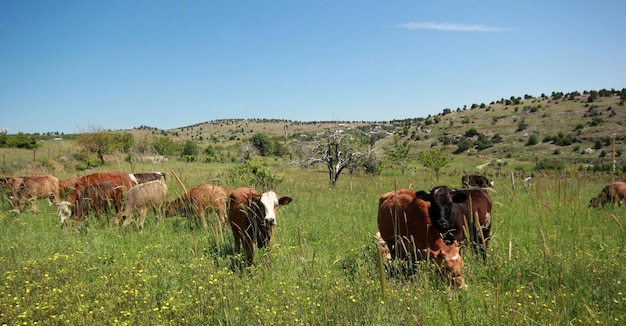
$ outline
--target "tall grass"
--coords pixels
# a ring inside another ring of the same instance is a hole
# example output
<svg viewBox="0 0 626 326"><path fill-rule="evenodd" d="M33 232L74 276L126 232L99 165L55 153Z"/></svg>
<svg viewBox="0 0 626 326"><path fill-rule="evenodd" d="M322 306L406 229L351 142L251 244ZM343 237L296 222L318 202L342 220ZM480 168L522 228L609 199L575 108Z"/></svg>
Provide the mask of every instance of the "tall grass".
<svg viewBox="0 0 626 326"><path fill-rule="evenodd" d="M276 187L278 194L294 197L293 203L279 209L274 248L259 250L254 267L241 268L241 257L234 252L231 231L226 229L221 240L211 228L204 230L181 216L159 221L149 217L142 233L131 227L112 230L106 220L92 218L77 229L61 229L54 207L38 204L40 211L9 215L6 203L0 210L0 322L8 324L208 324L212 325L267 324L345 324L364 325L415 324L497 325L508 324L623 324L626 320L626 282L624 208L587 209L588 200L600 190L606 181L568 176L534 177L533 187L526 192L520 184L513 192L508 177L496 181L496 189L490 192L493 200L493 240L485 260L466 251L464 275L470 289L457 291L445 285L429 264L417 264L412 275L379 275L377 248L373 236L377 230L376 219L378 196L395 188L429 189L434 183L434 175L421 173L372 177L346 174L341 177L335 189L329 189L326 171L301 171L282 168L286 180ZM187 188L219 176L221 167L216 165L168 163L151 170L176 171ZM456 186L460 179L454 175L441 176L441 183ZM171 198L179 195L175 179L167 179Z"/></svg>

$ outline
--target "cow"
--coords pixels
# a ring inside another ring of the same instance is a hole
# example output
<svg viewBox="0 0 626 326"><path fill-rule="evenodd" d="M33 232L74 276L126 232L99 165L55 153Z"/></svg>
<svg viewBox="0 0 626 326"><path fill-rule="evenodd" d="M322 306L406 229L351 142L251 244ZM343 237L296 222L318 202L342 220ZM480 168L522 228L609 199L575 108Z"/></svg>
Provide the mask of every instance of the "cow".
<svg viewBox="0 0 626 326"><path fill-rule="evenodd" d="M494 181L490 181L487 177L480 175L471 174L469 175L463 175L462 178L462 188L479 187L485 188L488 187L493 187L494 185Z"/></svg>
<svg viewBox="0 0 626 326"><path fill-rule="evenodd" d="M15 209L16 207L19 190L23 183L24 177L7 177L0 179L3 187L1 188L5 194L7 200L8 199Z"/></svg>
<svg viewBox="0 0 626 326"><path fill-rule="evenodd" d="M168 215L173 215L182 211L186 213L191 211L195 215L200 218L203 228L207 227L206 215L207 211L216 213L220 224L224 224L226 221L226 217L228 197L228 189L224 187L211 185L212 184L201 184L189 190L180 197L170 202L168 209Z"/></svg>
<svg viewBox="0 0 626 326"><path fill-rule="evenodd" d="M75 204L78 193L82 188L87 186L109 181L109 182L113 182L116 186L120 186L127 190L132 186L132 182L130 177L128 174L120 172L99 172L80 177L76 182L74 188L71 193L68 201L71 205Z"/></svg>
<svg viewBox="0 0 626 326"><path fill-rule="evenodd" d="M486 249L489 245L491 238L491 219L492 201L486 190L482 188L456 189L452 189L446 186L438 186L430 189L430 194L423 191L416 192L416 196L422 200L430 202L429 212L435 227L444 236L444 240L449 244L455 241L464 244L469 241L474 250L481 253L484 259L486 256Z"/></svg>
<svg viewBox="0 0 626 326"><path fill-rule="evenodd" d="M248 265L253 264L255 253L255 244L259 249L266 246L270 248L273 242L272 237L276 223L276 219L278 211L278 206L283 206L289 204L293 198L285 196L279 197L273 190L268 190L259 195L254 189L246 187L242 187L234 190L229 197L229 222L231 226L235 243L235 249L240 253L241 245L243 244Z"/></svg>
<svg viewBox="0 0 626 326"><path fill-rule="evenodd" d="M399 189L381 195L379 199L378 212L378 227L379 231L378 242L386 244L390 257L404 259L409 257L419 260L429 260L437 265L444 281L448 284L463 288L467 287L462 275L463 261L458 244L455 242L451 245L447 245L441 235L432 225L429 213L429 203L417 197L414 191L406 189Z"/></svg>
<svg viewBox="0 0 626 326"><path fill-rule="evenodd" d="M76 219L81 221L91 208L93 209L97 215L101 215L105 211L106 211L112 206L115 210L117 215L123 207L124 197L124 191L122 187L117 185L112 182L107 181L99 184L87 186L79 191L76 208Z"/></svg>
<svg viewBox="0 0 626 326"><path fill-rule="evenodd" d="M164 180L153 180L133 186L126 193L126 202L123 210L117 214L113 221L114 225L118 227L120 219L124 218L123 226L125 227L133 221L141 231L142 230L148 210L152 209L158 219L162 219L165 215L165 211L167 204L167 199L168 189Z"/></svg>
<svg viewBox="0 0 626 326"><path fill-rule="evenodd" d="M51 175L44 175L42 176L24 177L19 185L19 190L17 190L17 196L15 196L13 201L15 209L18 211L22 210L27 201L31 202L33 210L36 210L36 203L38 199L47 199L55 205L59 202L59 179ZM15 187L19 181L18 181L13 186Z"/></svg>
<svg viewBox="0 0 626 326"><path fill-rule="evenodd" d="M592 198L589 203L589 208L596 207L600 205L604 206L610 202L614 207L616 203L621 207L622 201L626 196L626 183L622 182L615 182L604 187L598 196Z"/></svg>
<svg viewBox="0 0 626 326"><path fill-rule="evenodd" d="M130 177L134 184L139 184L144 183L150 181L163 179L161 180L166 181L166 173L160 172L150 172L148 173L135 173L129 174Z"/></svg>

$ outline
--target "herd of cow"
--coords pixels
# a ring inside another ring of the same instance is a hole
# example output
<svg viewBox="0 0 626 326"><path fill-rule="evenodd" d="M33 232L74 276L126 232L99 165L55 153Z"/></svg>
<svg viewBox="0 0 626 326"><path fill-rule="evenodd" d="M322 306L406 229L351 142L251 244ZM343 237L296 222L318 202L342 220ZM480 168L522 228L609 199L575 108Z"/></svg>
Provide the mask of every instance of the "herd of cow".
<svg viewBox="0 0 626 326"><path fill-rule="evenodd" d="M217 215L219 223L230 223L237 252L243 247L247 263L252 265L256 249L271 246L278 207L291 203L292 197L278 196L274 190L267 190L260 194L251 188L243 187L230 191L224 187L201 183L169 203L165 173L157 172L128 174L120 172L101 172L75 178L59 179L53 176L20 177L0 178L0 183L16 212L23 210L29 201L34 209L38 199L46 198L55 203L62 227L66 227L68 220L82 221L90 211L98 215L114 208L116 213L111 223L116 227L123 219L123 227L133 222L142 230L147 211L153 210L158 218L179 214L196 216L206 228L206 214L212 212ZM378 207L378 232L375 236L385 260L393 258L429 260L437 264L445 282L460 288L466 287L462 274L463 264L461 250L466 244L485 259L491 236L491 219L492 201L485 187L493 187L493 182L482 176L466 175L462 177L462 189L454 189L444 186L433 187L429 192L400 189L380 195ZM608 203L619 204L626 196L626 182L616 182L605 187L598 196L591 199L589 206L594 207Z"/></svg>

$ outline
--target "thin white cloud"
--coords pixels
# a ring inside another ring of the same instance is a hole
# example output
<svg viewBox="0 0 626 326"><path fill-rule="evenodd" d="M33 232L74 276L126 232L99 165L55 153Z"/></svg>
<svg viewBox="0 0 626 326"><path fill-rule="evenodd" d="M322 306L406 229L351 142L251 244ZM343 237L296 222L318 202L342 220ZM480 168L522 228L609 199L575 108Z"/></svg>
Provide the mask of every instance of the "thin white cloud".
<svg viewBox="0 0 626 326"><path fill-rule="evenodd" d="M462 32L493 32L506 31L511 29L491 26L481 25L471 25L459 24L443 23L421 22L411 22L407 23L391 26L397 28L401 28L413 30L420 30L424 29L429 30L449 31Z"/></svg>

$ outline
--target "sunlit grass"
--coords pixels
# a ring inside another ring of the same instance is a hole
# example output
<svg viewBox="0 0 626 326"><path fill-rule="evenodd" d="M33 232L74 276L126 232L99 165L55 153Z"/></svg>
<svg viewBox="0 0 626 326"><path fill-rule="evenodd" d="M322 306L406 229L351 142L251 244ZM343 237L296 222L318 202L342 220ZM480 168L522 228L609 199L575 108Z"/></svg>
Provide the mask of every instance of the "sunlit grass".
<svg viewBox="0 0 626 326"><path fill-rule="evenodd" d="M535 178L534 188L526 191L518 184L517 193L511 190L507 179L497 180L495 191L490 192L493 200L493 241L486 261L468 252L464 256L467 291L456 291L446 286L427 264L418 264L411 275L384 275L384 298L381 292L373 235L376 231L376 206L379 195L397 187L427 189L435 182L432 175L425 173L373 177L344 174L335 189L329 189L325 171L300 171L282 168L286 180L275 189L279 194L294 197L292 204L280 208L274 248L259 251L255 266L242 268L241 257L234 252L230 230L226 228L221 241L212 231L199 228L181 216L157 221L150 214L142 233L133 228L110 229L107 219L86 221L76 229L61 229L53 207L41 204L38 211L10 215L4 206L0 212L0 322L8 324L177 324L205 325L234 324L300 325L356 324L363 325L416 324L496 325L509 324L623 324L626 318L626 266L623 262L626 237L620 225L625 223L624 207L587 210L588 199L597 192L603 182L586 178L575 182L553 176ZM188 187L220 174L218 165L171 163L157 168L163 171L180 171L181 178ZM457 175L442 175L442 184L458 185ZM172 189L177 189L173 179L168 179Z"/></svg>

